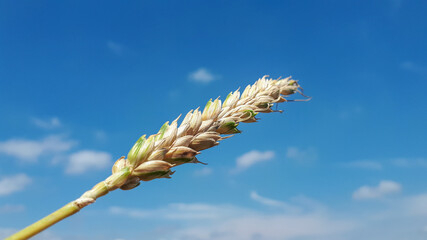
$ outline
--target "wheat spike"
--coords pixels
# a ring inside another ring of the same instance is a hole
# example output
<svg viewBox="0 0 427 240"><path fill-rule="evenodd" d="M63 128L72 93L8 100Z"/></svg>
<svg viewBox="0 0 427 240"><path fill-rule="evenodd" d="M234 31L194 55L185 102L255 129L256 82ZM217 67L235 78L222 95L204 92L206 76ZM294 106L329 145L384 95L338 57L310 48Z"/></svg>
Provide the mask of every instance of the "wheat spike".
<svg viewBox="0 0 427 240"><path fill-rule="evenodd" d="M148 181L158 178L169 178L172 173L171 168L186 163L195 163L199 162L196 157L201 151L218 145L221 140L225 139L224 135L240 133L237 127L240 122L257 122L256 115L260 112L265 113L274 112L271 108L274 103L285 102L287 96L298 92L301 88L296 80L289 78L272 80L264 76L254 84L246 87L242 94L237 90L229 94L222 104L220 99L209 100L202 112L197 109L188 111L178 128L178 121L179 117L170 124L166 122L157 133L146 138L145 134L137 141L128 154L127 159L123 157L117 160L113 167L113 173L111 177L116 176L117 180L114 183L108 179L104 182L104 191L110 191L119 188L127 190L137 187L141 181ZM99 191L96 187L82 195L76 202L81 208L96 200Z"/></svg>
<svg viewBox="0 0 427 240"><path fill-rule="evenodd" d="M304 96L300 89L302 90L298 82L290 77L283 79L268 79L268 76L264 76L252 85L248 85L241 94L238 90L229 93L223 102L218 99L208 101L202 112L198 109L189 111L178 126L179 117L170 123L166 122L157 133L146 138L146 134L140 137L128 153L127 158L123 157L119 158L112 167L112 175L92 188L77 199L71 202L56 212L13 235L7 239L25 239L34 235L61 220L77 212L81 209L94 202L98 198L116 189L129 190L138 186L141 181L148 181L158 178L169 178L174 172L172 168L185 163L200 163L196 156L203 150L216 146L219 142L240 132L237 128L240 122L248 123L257 121L256 114L274 112L271 108L274 103L290 101L285 98L295 93L299 93ZM56 218L51 217L55 214Z"/></svg>

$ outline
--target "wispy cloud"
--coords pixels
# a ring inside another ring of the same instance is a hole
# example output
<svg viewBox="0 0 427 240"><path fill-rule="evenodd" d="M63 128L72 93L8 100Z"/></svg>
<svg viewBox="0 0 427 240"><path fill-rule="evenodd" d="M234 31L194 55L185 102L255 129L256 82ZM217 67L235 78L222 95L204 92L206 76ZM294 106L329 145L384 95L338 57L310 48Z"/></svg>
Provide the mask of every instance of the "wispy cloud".
<svg viewBox="0 0 427 240"><path fill-rule="evenodd" d="M38 127L45 129L52 129L57 128L62 126L61 122L60 122L59 118L55 117L51 117L53 118L47 119L33 118L32 117L31 122Z"/></svg>
<svg viewBox="0 0 427 240"><path fill-rule="evenodd" d="M97 130L95 131L94 132L94 136L97 141L104 142L108 139L107 133L105 131L101 130Z"/></svg>
<svg viewBox="0 0 427 240"><path fill-rule="evenodd" d="M393 159L391 162L394 166L399 167L409 167L407 168L414 167L427 167L427 159L423 158L396 158L398 159Z"/></svg>
<svg viewBox="0 0 427 240"><path fill-rule="evenodd" d="M0 153L6 154L17 158L24 161L30 161L34 162L42 155L52 154L64 152L68 150L77 143L71 140L64 139L64 137L56 135L52 135L39 140L13 139L11 139L6 141L0 142Z"/></svg>
<svg viewBox="0 0 427 240"><path fill-rule="evenodd" d="M115 54L120 56L121 55L124 53L125 47L123 45L113 41L109 40L106 45L107 45L107 48Z"/></svg>
<svg viewBox="0 0 427 240"><path fill-rule="evenodd" d="M405 211L407 214L415 216L427 216L427 194L419 194L421 195L416 195L408 197L404 199L403 204Z"/></svg>
<svg viewBox="0 0 427 240"><path fill-rule="evenodd" d="M311 164L315 162L317 160L318 156L317 152L315 148L311 147L304 149L303 149L296 147L288 147L287 149L286 156L287 158L300 164Z"/></svg>
<svg viewBox="0 0 427 240"><path fill-rule="evenodd" d="M169 98L174 101L178 100L182 95L182 91L179 89L173 89L169 91L168 94Z"/></svg>
<svg viewBox="0 0 427 240"><path fill-rule="evenodd" d="M386 196L398 193L400 193L402 188L400 184L396 182L387 180L383 180L377 185L379 186L366 186L368 185L363 186L356 190L353 194L353 199L358 200L375 199L382 198Z"/></svg>
<svg viewBox="0 0 427 240"><path fill-rule="evenodd" d="M266 240L289 240L300 239L339 240L377 239L400 240L404 236L412 240L423 240L426 236L425 228L426 224L422 221L427 215L427 194L393 198L376 208L363 213L352 204L347 210L340 207L338 213L324 206L319 208L307 206L303 203L305 199L293 198L303 204L292 204L302 210L288 213L279 207L285 202L262 196L252 191L250 198L264 205L273 207L275 211L265 211L244 207L244 203L236 205L224 204L182 203L165 205L155 208L141 209L114 207L109 209L109 214L125 216L132 218L149 219L163 224L157 227L162 230L145 237L153 239L200 240L245 240L249 239ZM170 227L179 224L178 228Z"/></svg>
<svg viewBox="0 0 427 240"><path fill-rule="evenodd" d="M112 165L112 157L110 153L88 150L83 150L70 155L68 164L65 170L67 174L80 174L84 173L89 170L95 170L104 169Z"/></svg>
<svg viewBox="0 0 427 240"><path fill-rule="evenodd" d="M360 204L349 205L347 209L341 207L334 209L334 205L326 206L313 200L302 197L295 197L290 199L292 206L300 209L300 211L289 212L280 207L286 201L271 199L252 191L249 198L274 209L262 210L245 207L245 203L234 204L177 203L155 208L139 209L131 208L113 207L108 210L110 214L133 218L149 219L163 224L157 226L160 230L147 238L154 239L199 240L245 240L249 239L266 240L292 240L296 239L337 240L379 239L400 240L404 236L412 240L424 240L427 235L425 231L426 224L423 220L427 215L427 193L409 196L400 196L385 201L380 205L366 212L360 209ZM178 224L178 228L170 227Z"/></svg>
<svg viewBox="0 0 427 240"><path fill-rule="evenodd" d="M271 207L279 208L288 212L298 212L302 210L298 207L282 201L276 200L269 198L261 196L255 191L251 191L250 196L251 199L262 204L263 205Z"/></svg>
<svg viewBox="0 0 427 240"><path fill-rule="evenodd" d="M32 182L31 178L29 177L25 174L19 174L15 175L7 176L0 178L0 196L10 195L11 194L16 192L21 191Z"/></svg>
<svg viewBox="0 0 427 240"><path fill-rule="evenodd" d="M65 240L57 235L57 234L50 230L46 230L31 238L33 240ZM17 232L20 229L8 228L0 228L0 239L4 239ZM72 239L74 238L69 238Z"/></svg>
<svg viewBox="0 0 427 240"><path fill-rule="evenodd" d="M332 236L345 232L353 228L353 224L349 221L335 221L330 219L326 216L313 214L301 215L269 214L255 214L257 215L247 216L238 215L221 221L203 225L198 224L185 228L183 228L174 233L176 239L203 240L212 240L216 239L225 240L242 240L250 239L273 240L308 239L318 239L323 238L327 239Z"/></svg>
<svg viewBox="0 0 427 240"><path fill-rule="evenodd" d="M361 161L356 161L345 163L344 166L352 168L358 168L372 170L381 170L383 169L383 165L380 162L367 160L359 160Z"/></svg>
<svg viewBox="0 0 427 240"><path fill-rule="evenodd" d="M8 237L13 234L17 232L18 229L8 228L0 228L0 239L6 239L6 237Z"/></svg>
<svg viewBox="0 0 427 240"><path fill-rule="evenodd" d="M352 119L363 113L363 108L360 106L350 106L345 109L338 112L338 117L343 120L347 120Z"/></svg>
<svg viewBox="0 0 427 240"><path fill-rule="evenodd" d="M411 61L405 61L400 64L400 68L409 72L423 76L427 76L427 66L422 65L415 63Z"/></svg>
<svg viewBox="0 0 427 240"><path fill-rule="evenodd" d="M219 78L219 76L213 74L207 69L202 67L190 73L188 77L190 81L202 83L208 83L213 81Z"/></svg>
<svg viewBox="0 0 427 240"><path fill-rule="evenodd" d="M52 231L53 230L47 230L42 232L33 238L32 240L65 240L62 237L58 236L58 234L57 233Z"/></svg>
<svg viewBox="0 0 427 240"><path fill-rule="evenodd" d="M202 219L207 220L228 218L236 214L244 212L244 210L234 206L230 205L215 205L200 203L172 203L162 208L156 209L144 209L126 208L115 206L109 208L109 213L117 215L121 215L134 218L147 218L154 219L177 220L200 220Z"/></svg>
<svg viewBox="0 0 427 240"><path fill-rule="evenodd" d="M327 213L311 212L287 214L281 209L274 212L262 212L251 209L233 205L190 203L188 204L180 203L178 204L172 204L156 209L143 210L141 209L126 209L119 207L113 207L108 210L112 214L125 216L136 218L161 219L173 222L178 220L181 227L156 237L160 239L164 238L169 239L168 234L178 240L184 239L189 240L224 240L263 239L268 240L299 239L326 237L336 235L354 228L354 224L350 221L345 219L332 220ZM271 199L261 197L257 194L251 194L251 198L255 196L256 201L266 202L268 204L272 204ZM274 202L273 205L279 204L281 207L280 201Z"/></svg>
<svg viewBox="0 0 427 240"><path fill-rule="evenodd" d="M393 14L397 13L397 12L402 6L402 2L404 1L400 0L389 0L391 9L391 13Z"/></svg>
<svg viewBox="0 0 427 240"><path fill-rule="evenodd" d="M5 204L7 205L0 206L0 214L5 214L16 213L23 212L25 210L25 206L24 205L14 204Z"/></svg>
<svg viewBox="0 0 427 240"><path fill-rule="evenodd" d="M231 172L238 172L243 171L247 169L256 164L263 162L268 161L274 158L275 154L273 151L268 151L262 152L255 150L251 150L253 151L248 152L237 158L236 162L236 166L234 170Z"/></svg>
<svg viewBox="0 0 427 240"><path fill-rule="evenodd" d="M391 166L402 168L427 168L427 159L422 157L416 158L406 158L402 157L402 158L389 159L380 161L368 160L353 161L351 162L343 163L342 166L352 168L358 168L372 170L382 170L384 167Z"/></svg>
<svg viewBox="0 0 427 240"><path fill-rule="evenodd" d="M207 176L212 174L213 170L212 168L207 167L203 167L203 168L196 170L194 173L195 176Z"/></svg>

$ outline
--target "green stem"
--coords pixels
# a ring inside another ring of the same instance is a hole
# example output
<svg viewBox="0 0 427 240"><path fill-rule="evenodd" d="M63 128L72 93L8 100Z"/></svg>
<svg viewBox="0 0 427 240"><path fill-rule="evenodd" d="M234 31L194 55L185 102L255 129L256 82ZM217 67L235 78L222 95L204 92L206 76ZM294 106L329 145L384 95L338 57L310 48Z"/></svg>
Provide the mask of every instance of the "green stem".
<svg viewBox="0 0 427 240"><path fill-rule="evenodd" d="M6 240L20 240L27 239L35 235L56 223L78 212L80 209L74 201L73 201L47 216L27 227L5 239Z"/></svg>
<svg viewBox="0 0 427 240"><path fill-rule="evenodd" d="M12 235L4 240L20 240L27 239L37 234L53 225L58 222L76 213L81 209L95 202L96 199L120 187L125 184L131 173L129 167L125 167L117 172L113 174L103 181L95 185L93 188L86 192L79 198L71 202L54 212L40 220L27 227Z"/></svg>

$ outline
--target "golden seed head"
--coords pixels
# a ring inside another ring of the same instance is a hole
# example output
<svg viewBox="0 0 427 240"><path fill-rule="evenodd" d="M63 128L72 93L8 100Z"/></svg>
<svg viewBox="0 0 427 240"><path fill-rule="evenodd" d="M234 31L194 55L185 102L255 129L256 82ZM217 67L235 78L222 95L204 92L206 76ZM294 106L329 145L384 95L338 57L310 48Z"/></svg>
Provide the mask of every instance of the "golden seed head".
<svg viewBox="0 0 427 240"><path fill-rule="evenodd" d="M269 79L268 76L264 76L252 85L248 85L241 94L239 90L229 93L223 103L218 98L214 100L210 99L202 111L198 109L188 111L178 128L178 121L179 117L170 123L166 122L161 128L158 133L145 140L145 135L140 138L128 154L128 160L121 158L113 165L113 173L117 174L127 167L131 167L132 176L137 176L139 180L147 181L157 178L168 177L173 173L169 168L185 163L200 163L195 156L200 153L199 151L218 145L220 141L232 136L223 136L229 134L241 133L237 128L240 122L248 123L257 121L256 115L260 112L266 113L274 111L271 108L274 103L286 102L289 95L297 92L304 96L300 90L302 89L296 80L292 80L291 77L280 79ZM136 187L139 183L135 178L130 177L122 188L125 189Z"/></svg>

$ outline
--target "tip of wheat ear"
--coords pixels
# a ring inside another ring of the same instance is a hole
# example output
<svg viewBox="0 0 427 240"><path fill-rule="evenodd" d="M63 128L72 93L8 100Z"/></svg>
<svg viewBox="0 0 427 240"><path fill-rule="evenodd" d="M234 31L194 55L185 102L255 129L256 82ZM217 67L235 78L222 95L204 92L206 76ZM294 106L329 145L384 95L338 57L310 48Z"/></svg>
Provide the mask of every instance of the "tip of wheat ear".
<svg viewBox="0 0 427 240"><path fill-rule="evenodd" d="M166 122L157 133L148 137L144 135L138 139L126 157L122 157L115 162L112 169L112 175L104 181L82 195L79 202L84 208L85 202L89 204L98 197L118 188L125 190L133 189L139 185L141 181L148 181L158 178L169 178L175 172L170 169L176 166L186 163L200 163L196 156L203 150L216 146L219 142L240 132L237 128L240 122L248 123L257 121L256 114L275 112L271 109L274 103L288 102L287 97L295 93L299 93L306 98L297 80L293 80L291 77L274 79L264 76L252 85L248 85L242 93L238 90L229 93L223 102L218 98L214 100L210 99L202 111L198 108L187 113L180 124L178 124L179 117L170 123Z"/></svg>

